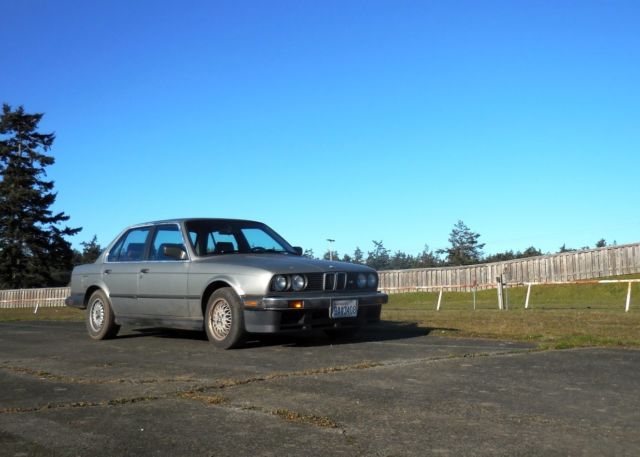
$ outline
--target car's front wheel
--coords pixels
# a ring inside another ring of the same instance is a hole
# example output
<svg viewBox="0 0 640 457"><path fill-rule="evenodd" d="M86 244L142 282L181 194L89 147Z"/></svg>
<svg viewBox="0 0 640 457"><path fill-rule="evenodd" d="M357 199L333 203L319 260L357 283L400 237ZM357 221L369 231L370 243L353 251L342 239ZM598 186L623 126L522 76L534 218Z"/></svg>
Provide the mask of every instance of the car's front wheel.
<svg viewBox="0 0 640 457"><path fill-rule="evenodd" d="M115 323L115 317L109 301L105 293L101 290L97 290L90 297L85 316L86 325L89 335L92 339L99 340L112 338L118 333L120 326Z"/></svg>
<svg viewBox="0 0 640 457"><path fill-rule="evenodd" d="M235 347L241 344L245 336L244 321L244 316L240 300L232 288L221 288L214 292L210 297L207 304L204 317L205 323L205 328L209 341L221 348L228 349Z"/></svg>

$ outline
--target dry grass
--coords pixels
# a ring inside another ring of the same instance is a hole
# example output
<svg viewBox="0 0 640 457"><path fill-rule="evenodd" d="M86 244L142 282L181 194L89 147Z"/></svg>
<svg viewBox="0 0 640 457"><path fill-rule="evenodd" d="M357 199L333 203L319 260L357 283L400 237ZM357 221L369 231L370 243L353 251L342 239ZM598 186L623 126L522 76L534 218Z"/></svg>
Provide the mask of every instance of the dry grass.
<svg viewBox="0 0 640 457"><path fill-rule="evenodd" d="M293 422L302 423L324 428L337 428L338 424L330 418L314 415L302 414L298 412L285 409L277 409L270 412L272 414L286 421Z"/></svg>

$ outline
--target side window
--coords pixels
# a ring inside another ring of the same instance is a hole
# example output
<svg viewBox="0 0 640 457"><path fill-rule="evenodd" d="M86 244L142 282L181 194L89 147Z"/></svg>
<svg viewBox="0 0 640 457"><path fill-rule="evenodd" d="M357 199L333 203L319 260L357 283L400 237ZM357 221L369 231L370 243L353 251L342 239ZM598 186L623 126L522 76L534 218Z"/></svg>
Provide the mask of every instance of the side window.
<svg viewBox="0 0 640 457"><path fill-rule="evenodd" d="M179 247L186 251L184 244L182 235L177 225L158 226L152 245L152 249L150 255L150 260L174 261L177 259L169 257L164 254L164 247Z"/></svg>
<svg viewBox="0 0 640 457"><path fill-rule="evenodd" d="M140 261L143 259L145 244L150 230L149 226L144 228L133 229L126 233L116 244L109 254L108 261L113 262Z"/></svg>

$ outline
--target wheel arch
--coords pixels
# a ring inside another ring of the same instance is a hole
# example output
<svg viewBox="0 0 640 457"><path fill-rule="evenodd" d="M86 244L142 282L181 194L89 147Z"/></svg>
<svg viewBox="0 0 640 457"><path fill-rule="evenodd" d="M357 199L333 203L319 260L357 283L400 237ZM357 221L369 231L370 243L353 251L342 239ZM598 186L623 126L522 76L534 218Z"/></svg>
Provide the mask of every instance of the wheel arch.
<svg viewBox="0 0 640 457"><path fill-rule="evenodd" d="M95 292L99 290L103 292L108 298L108 295L106 291L101 287L97 285L93 285L89 287L88 287L85 293L83 301L85 308L88 306L91 295Z"/></svg>
<svg viewBox="0 0 640 457"><path fill-rule="evenodd" d="M218 278L213 280L207 285L202 294L200 306L203 317L205 312L209 299L214 292L222 288L231 288L239 297L243 294L239 292L237 287L233 285L231 281L227 278Z"/></svg>

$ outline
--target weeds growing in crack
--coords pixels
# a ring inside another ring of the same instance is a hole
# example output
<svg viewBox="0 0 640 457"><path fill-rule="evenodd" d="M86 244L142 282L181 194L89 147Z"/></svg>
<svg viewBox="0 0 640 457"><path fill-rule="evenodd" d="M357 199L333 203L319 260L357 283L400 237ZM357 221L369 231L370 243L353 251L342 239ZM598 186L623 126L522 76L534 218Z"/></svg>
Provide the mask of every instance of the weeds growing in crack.
<svg viewBox="0 0 640 457"><path fill-rule="evenodd" d="M179 393L178 396L180 398L199 401L205 404L212 405L218 405L228 401L225 397L217 395L205 395L201 393L194 391L189 391L187 392Z"/></svg>
<svg viewBox="0 0 640 457"><path fill-rule="evenodd" d="M328 428L337 428L338 424L329 418L315 415L308 415L285 409L278 409L270 411L271 414L281 418L289 422L303 423L313 425L317 427Z"/></svg>

